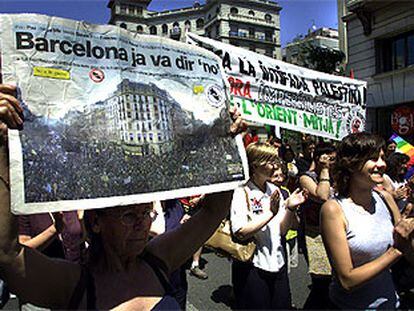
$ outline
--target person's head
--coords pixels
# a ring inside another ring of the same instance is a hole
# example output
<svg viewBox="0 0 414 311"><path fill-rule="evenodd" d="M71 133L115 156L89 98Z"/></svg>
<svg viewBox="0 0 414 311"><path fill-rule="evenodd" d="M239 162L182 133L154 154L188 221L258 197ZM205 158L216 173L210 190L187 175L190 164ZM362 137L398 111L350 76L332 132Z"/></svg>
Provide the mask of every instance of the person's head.
<svg viewBox="0 0 414 311"><path fill-rule="evenodd" d="M386 149L385 151L386 157L388 157L393 153L395 152L397 145L395 141L390 139L390 140L387 141Z"/></svg>
<svg viewBox="0 0 414 311"><path fill-rule="evenodd" d="M410 158L408 155L401 153L394 152L386 159L387 167L386 173L393 179L400 181L402 181L402 180L407 172L407 163L409 162Z"/></svg>
<svg viewBox="0 0 414 311"><path fill-rule="evenodd" d="M322 141L317 144L313 153L313 159L317 167L322 154L323 155L329 155L330 165L333 165L336 159L336 147L331 143Z"/></svg>
<svg viewBox="0 0 414 311"><path fill-rule="evenodd" d="M267 176L268 179L270 179L276 166L280 164L280 159L279 161L277 149L273 146L263 143L254 143L249 145L246 149L247 157L248 159L250 176L254 179L256 177L264 178Z"/></svg>
<svg viewBox="0 0 414 311"><path fill-rule="evenodd" d="M311 137L307 137L306 139L302 141L302 151L304 158L311 160L312 160L314 151L315 149L315 142Z"/></svg>
<svg viewBox="0 0 414 311"><path fill-rule="evenodd" d="M105 259L110 255L114 254L121 259L136 258L144 249L148 240L150 227L154 216L153 203L146 203L120 207L92 210L85 211L85 225L88 237L90 241L89 254L89 260L92 264L96 263L101 259Z"/></svg>
<svg viewBox="0 0 414 311"><path fill-rule="evenodd" d="M282 158L286 163L288 163L292 162L295 158L295 154L292 148L289 144L284 144L286 145L283 145L281 150Z"/></svg>
<svg viewBox="0 0 414 311"><path fill-rule="evenodd" d="M282 140L281 139L276 137L272 137L269 141L269 144L273 146L278 149L281 148L282 144Z"/></svg>
<svg viewBox="0 0 414 311"><path fill-rule="evenodd" d="M274 184L280 187L281 186L285 183L288 172L288 170L286 165L283 161L279 161L275 163L275 165L274 170L271 178L270 181Z"/></svg>
<svg viewBox="0 0 414 311"><path fill-rule="evenodd" d="M385 143L383 139L376 135L364 132L349 135L344 138L337 148L337 158L333 170L333 175L336 189L339 195L344 196L349 196L351 182L357 181L359 186L373 187L383 182L383 174L386 168L386 164L384 160L384 153Z"/></svg>

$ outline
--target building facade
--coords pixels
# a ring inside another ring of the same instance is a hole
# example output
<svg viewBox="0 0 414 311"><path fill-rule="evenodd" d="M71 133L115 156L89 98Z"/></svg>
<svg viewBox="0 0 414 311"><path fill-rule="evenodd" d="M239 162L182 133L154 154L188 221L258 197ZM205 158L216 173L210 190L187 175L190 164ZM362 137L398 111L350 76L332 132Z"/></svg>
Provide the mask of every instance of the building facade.
<svg viewBox="0 0 414 311"><path fill-rule="evenodd" d="M177 40L184 41L186 32L191 32L260 53L281 60L280 29L280 12L281 8L277 3L267 0L246 0L242 1L230 0L207 0L203 6L196 1L193 6L179 9L158 12L147 10L152 0L109 0L108 7L111 11L111 18L109 23L116 25L134 32L161 36Z"/></svg>
<svg viewBox="0 0 414 311"><path fill-rule="evenodd" d="M412 89L414 82L414 6L412 1L393 1L345 0L348 12L342 19L346 22L348 53L348 67L354 72L355 78L368 81L367 100L367 129L389 137L393 132L398 134L412 143L414 142L414 93Z"/></svg>
<svg viewBox="0 0 414 311"><path fill-rule="evenodd" d="M113 95L104 101L104 105L107 113L106 119L111 121L110 132L116 133L117 139L128 152L136 154L160 153L168 151L173 134L171 120L171 104L167 103L168 97L165 92L158 89L155 85L132 82L125 78L118 86Z"/></svg>
<svg viewBox="0 0 414 311"><path fill-rule="evenodd" d="M340 50L339 45L338 30L330 28L323 27L318 29L310 29L307 35L303 37L298 38L292 42L287 44L285 48L285 61L289 63L295 64L301 66L306 66L306 56L302 52L303 47L308 44L317 47L325 48L333 50L338 51Z"/></svg>

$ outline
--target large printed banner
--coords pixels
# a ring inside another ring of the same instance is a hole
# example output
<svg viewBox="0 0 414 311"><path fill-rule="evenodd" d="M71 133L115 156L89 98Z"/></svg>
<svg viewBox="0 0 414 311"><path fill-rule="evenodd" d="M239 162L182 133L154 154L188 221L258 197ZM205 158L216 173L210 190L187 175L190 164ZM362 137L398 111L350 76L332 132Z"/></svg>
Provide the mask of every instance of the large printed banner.
<svg viewBox="0 0 414 311"><path fill-rule="evenodd" d="M273 59L247 50L189 33L187 37L187 41L213 51L222 58L222 64L230 84L231 103L237 106L247 120L276 126L336 140L340 140L345 136L351 133L363 131L365 126L366 82L327 74L304 68Z"/></svg>
<svg viewBox="0 0 414 311"><path fill-rule="evenodd" d="M224 80L219 57L207 50L159 37L138 35L114 26L100 26L42 15L25 14L21 15L0 15L1 70L3 83L17 83L23 105L25 122L23 131L10 130L9 137L12 209L16 214L98 208L147 202L235 188L247 178L246 162L241 145L228 136L229 119Z"/></svg>

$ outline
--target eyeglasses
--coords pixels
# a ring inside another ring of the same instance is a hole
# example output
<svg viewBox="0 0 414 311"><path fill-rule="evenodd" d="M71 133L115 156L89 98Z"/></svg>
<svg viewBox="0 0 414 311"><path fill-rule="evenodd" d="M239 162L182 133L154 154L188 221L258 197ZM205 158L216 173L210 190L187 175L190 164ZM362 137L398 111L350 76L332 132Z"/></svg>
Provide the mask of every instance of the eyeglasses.
<svg viewBox="0 0 414 311"><path fill-rule="evenodd" d="M154 221L158 214L156 211L152 210L146 210L146 211L142 213L135 211L131 210L129 211L125 211L124 213L120 214L111 214L111 216L114 216L119 218L122 224L126 226L141 225L144 221L149 220Z"/></svg>

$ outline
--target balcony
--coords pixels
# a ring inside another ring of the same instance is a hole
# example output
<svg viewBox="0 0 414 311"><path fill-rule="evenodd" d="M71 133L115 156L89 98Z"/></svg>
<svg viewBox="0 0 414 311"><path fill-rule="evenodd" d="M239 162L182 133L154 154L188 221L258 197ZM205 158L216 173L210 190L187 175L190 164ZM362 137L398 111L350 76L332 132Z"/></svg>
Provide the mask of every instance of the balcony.
<svg viewBox="0 0 414 311"><path fill-rule="evenodd" d="M179 40L181 36L181 28L179 27L175 27L172 29L170 29L170 38L174 39Z"/></svg>
<svg viewBox="0 0 414 311"><path fill-rule="evenodd" d="M250 41L268 43L276 43L276 39L274 37L270 37L262 34L250 34L246 32L238 31L229 31L229 37L243 39L249 40Z"/></svg>
<svg viewBox="0 0 414 311"><path fill-rule="evenodd" d="M230 14L232 13L228 14L228 17L230 21L235 21L244 23L248 23L252 24L257 25L272 27L277 27L276 21L272 20L267 20L263 18L260 18L248 15L238 14Z"/></svg>

